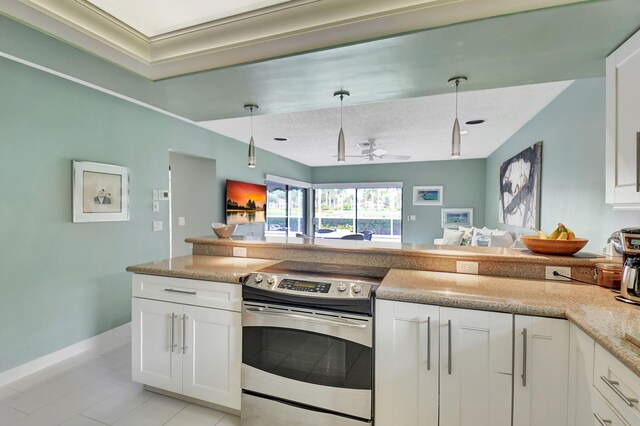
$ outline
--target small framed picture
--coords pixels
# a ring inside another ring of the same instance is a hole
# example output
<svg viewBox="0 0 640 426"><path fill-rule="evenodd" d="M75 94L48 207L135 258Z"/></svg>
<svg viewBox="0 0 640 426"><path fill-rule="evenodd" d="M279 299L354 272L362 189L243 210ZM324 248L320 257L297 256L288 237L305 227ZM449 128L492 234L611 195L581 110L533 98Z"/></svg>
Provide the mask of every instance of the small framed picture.
<svg viewBox="0 0 640 426"><path fill-rule="evenodd" d="M460 226L469 227L473 226L473 208L447 208L442 210L442 228L456 228Z"/></svg>
<svg viewBox="0 0 640 426"><path fill-rule="evenodd" d="M129 173L128 168L114 165L73 160L73 223L90 222L121 221L129 221Z"/></svg>
<svg viewBox="0 0 640 426"><path fill-rule="evenodd" d="M413 205L431 205L438 206L443 205L443 186L413 186Z"/></svg>

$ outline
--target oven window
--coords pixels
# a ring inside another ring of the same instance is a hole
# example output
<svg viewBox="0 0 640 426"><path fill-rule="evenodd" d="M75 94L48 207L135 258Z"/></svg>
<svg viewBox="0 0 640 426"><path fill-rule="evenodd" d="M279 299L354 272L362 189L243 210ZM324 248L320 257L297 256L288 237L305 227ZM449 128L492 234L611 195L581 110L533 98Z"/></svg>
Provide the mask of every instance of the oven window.
<svg viewBox="0 0 640 426"><path fill-rule="evenodd" d="M273 327L243 327L243 364L283 377L308 383L343 388L372 390L372 365L371 348L352 342L317 333Z"/></svg>

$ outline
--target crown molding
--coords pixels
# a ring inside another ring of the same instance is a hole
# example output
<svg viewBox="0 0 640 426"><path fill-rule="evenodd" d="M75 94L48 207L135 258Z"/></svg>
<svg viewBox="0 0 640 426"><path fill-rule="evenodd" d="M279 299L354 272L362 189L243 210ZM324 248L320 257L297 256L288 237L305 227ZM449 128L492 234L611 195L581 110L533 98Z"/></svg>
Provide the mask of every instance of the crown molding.
<svg viewBox="0 0 640 426"><path fill-rule="evenodd" d="M148 37L84 0L4 0L0 6L0 12L13 17L152 80L157 80L205 70L258 61L403 33L506 14L579 2L587 0L520 0L516 2L495 0L294 0L152 37Z"/></svg>

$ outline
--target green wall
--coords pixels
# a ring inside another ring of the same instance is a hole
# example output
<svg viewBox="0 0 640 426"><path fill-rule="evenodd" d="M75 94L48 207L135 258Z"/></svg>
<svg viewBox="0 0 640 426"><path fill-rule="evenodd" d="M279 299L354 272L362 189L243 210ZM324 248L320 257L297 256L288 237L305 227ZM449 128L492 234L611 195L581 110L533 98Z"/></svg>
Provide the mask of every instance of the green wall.
<svg viewBox="0 0 640 426"><path fill-rule="evenodd" d="M640 214L636 212L615 211L604 202L605 196L605 78L596 78L576 81L487 158L486 177L486 222L488 227L499 227L520 233L526 230L498 224L499 182L499 166L506 160L537 141L543 141L542 158L541 201L541 228L547 232L553 230L558 222L564 223L575 231L577 235L591 240L586 249L593 252L600 252L610 234L624 226L639 226Z"/></svg>
<svg viewBox="0 0 640 426"><path fill-rule="evenodd" d="M265 172L307 181L312 177L309 167L260 150L257 169L248 169L245 162L247 146L194 125L6 59L0 59L0 161L0 201L0 324L0 372L130 321L130 274L125 272L125 266L169 257L168 202L162 202L160 213L152 213L151 189L168 189L169 149L217 160L218 182L209 183L222 195L225 178L262 183ZM71 219L71 163L73 159L110 163L129 167L131 182L131 221L125 222L72 224ZM152 232L153 219L164 220L164 232ZM218 215L211 221L222 221L223 205L221 201Z"/></svg>
<svg viewBox="0 0 640 426"><path fill-rule="evenodd" d="M312 167L312 183L323 183L346 182L350 183L363 182L403 182L403 243L413 243L432 244L434 239L442 237L443 231L441 227L441 207L474 207L474 225L482 227L485 222L485 158L468 160L416 162L389 164L373 164L346 166ZM444 206L414 206L412 202L412 189L413 185L444 185ZM407 221L407 215L416 215L416 221Z"/></svg>

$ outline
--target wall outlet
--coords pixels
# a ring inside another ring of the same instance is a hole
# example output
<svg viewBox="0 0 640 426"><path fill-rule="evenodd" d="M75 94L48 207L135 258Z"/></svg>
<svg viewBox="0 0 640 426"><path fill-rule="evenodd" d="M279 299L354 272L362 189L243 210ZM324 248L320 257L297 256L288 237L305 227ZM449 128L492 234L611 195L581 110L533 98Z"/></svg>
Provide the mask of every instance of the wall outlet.
<svg viewBox="0 0 640 426"><path fill-rule="evenodd" d="M247 257L247 249L243 247L233 247L233 256L236 257Z"/></svg>
<svg viewBox="0 0 640 426"><path fill-rule="evenodd" d="M161 221L153 221L153 231L157 231L155 232L162 231L163 229L163 222Z"/></svg>
<svg viewBox="0 0 640 426"><path fill-rule="evenodd" d="M457 261L456 264L456 269L457 273L472 274L478 275L478 262L466 261Z"/></svg>
<svg viewBox="0 0 640 426"><path fill-rule="evenodd" d="M571 267L549 266L545 266L545 279L548 280L571 281L568 279L560 276L556 276L553 274L555 270L559 273L568 277L571 277Z"/></svg>
<svg viewBox="0 0 640 426"><path fill-rule="evenodd" d="M185 226L186 224L186 222L185 217L178 217L178 225L181 226Z"/></svg>
<svg viewBox="0 0 640 426"><path fill-rule="evenodd" d="M160 205L158 201L154 201L153 204L153 212L159 212L160 210Z"/></svg>

